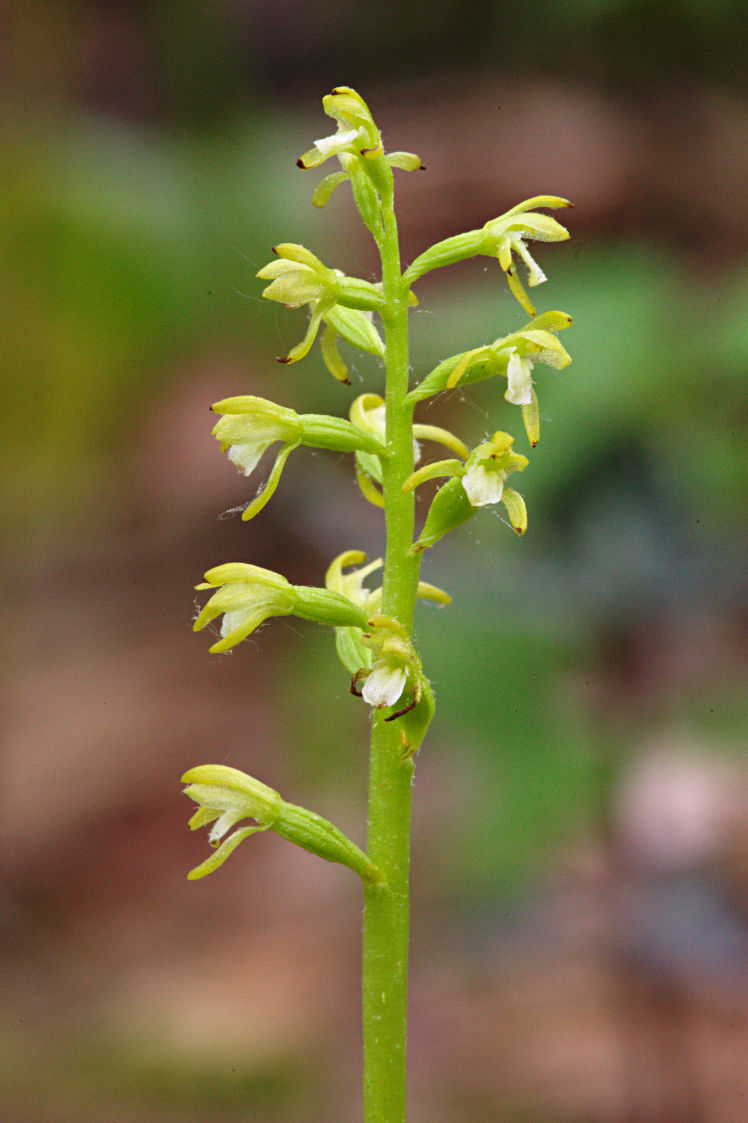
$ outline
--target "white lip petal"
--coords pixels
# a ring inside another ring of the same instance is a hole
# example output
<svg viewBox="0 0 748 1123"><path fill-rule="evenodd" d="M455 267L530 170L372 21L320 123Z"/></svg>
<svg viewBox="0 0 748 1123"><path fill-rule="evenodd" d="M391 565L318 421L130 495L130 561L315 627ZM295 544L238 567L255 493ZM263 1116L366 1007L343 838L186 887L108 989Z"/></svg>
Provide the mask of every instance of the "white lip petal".
<svg viewBox="0 0 748 1123"><path fill-rule="evenodd" d="M245 476L249 476L257 465L260 459L272 441L231 445L227 451L228 458Z"/></svg>
<svg viewBox="0 0 748 1123"><path fill-rule="evenodd" d="M376 708L394 705L399 699L404 689L408 674L403 666L394 666L383 660L375 663L363 686L362 697L367 703Z"/></svg>
<svg viewBox="0 0 748 1123"><path fill-rule="evenodd" d="M222 617L220 628L221 636L224 638L237 628L243 624L249 614L245 608L237 610L225 612Z"/></svg>
<svg viewBox="0 0 748 1123"><path fill-rule="evenodd" d="M531 361L520 356L515 347L511 353L507 369L508 386L505 395L506 400L513 404L520 405L529 405L532 401L532 371L533 365Z"/></svg>
<svg viewBox="0 0 748 1123"><path fill-rule="evenodd" d="M216 844L236 823L246 816L246 813L241 810L232 809L224 811L214 823L209 833L209 840L212 844Z"/></svg>
<svg viewBox="0 0 748 1123"><path fill-rule="evenodd" d="M471 506L478 507L495 503L501 500L506 476L504 471L489 471L479 464L467 470L462 480L463 487L466 493Z"/></svg>
<svg viewBox="0 0 748 1123"><path fill-rule="evenodd" d="M343 132L339 132L328 137L319 139L314 142L316 148L322 155L326 156L349 148L358 136L358 130L353 129Z"/></svg>

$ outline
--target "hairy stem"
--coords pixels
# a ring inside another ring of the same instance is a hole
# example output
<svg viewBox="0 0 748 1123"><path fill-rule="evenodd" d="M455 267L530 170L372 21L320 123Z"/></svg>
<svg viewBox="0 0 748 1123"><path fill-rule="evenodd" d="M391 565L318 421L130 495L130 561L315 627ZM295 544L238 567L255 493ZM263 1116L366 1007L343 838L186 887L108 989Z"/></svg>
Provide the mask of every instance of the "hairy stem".
<svg viewBox="0 0 748 1123"><path fill-rule="evenodd" d="M387 878L384 886L365 886L363 955L364 1123L406 1123L406 1067L410 828L413 761L403 756L403 744L397 720L387 722L381 712L374 712L372 732L369 783L368 855ZM382 612L395 618L411 633L421 557L409 553L414 531L414 493L403 493L402 484L413 471L412 405L406 402L409 366L408 307L401 276L397 229L391 195L383 200L383 233L379 239L385 308L382 314L386 340L386 429L390 457L383 462L383 487L387 538L383 584Z"/></svg>

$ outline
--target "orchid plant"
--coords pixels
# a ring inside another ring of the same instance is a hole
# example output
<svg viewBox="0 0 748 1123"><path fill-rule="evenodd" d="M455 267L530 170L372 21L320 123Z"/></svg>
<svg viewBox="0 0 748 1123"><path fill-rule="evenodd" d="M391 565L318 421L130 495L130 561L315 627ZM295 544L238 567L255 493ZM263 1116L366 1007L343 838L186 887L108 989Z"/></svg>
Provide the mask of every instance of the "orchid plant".
<svg viewBox="0 0 748 1123"><path fill-rule="evenodd" d="M411 171L423 167L416 154L384 151L381 135L364 101L352 88L338 87L323 99L324 111L338 123L335 133L317 141L297 162L307 170L336 157L340 168L317 183L312 202L323 208L340 185L349 183L359 213L379 249L382 273L379 284L351 277L327 266L300 244L276 245L276 258L257 274L267 285L262 296L294 308L307 305L311 316L303 340L277 361L290 365L304 359L320 334L322 358L335 380L348 382L339 341L380 358L385 370L385 395L366 392L353 401L347 418L300 413L248 394L216 402L214 436L241 473L252 476L266 451L275 446L275 461L264 485L243 511L244 520L258 515L278 487L286 458L301 445L353 454L357 481L365 499L384 510L386 555L371 561L353 548L331 560L323 587L294 586L280 574L240 561L211 568L197 588L212 593L194 622L196 632L220 620L220 635L209 649L218 654L236 646L271 616L292 616L329 626L352 692L371 708L368 838L365 852L320 815L284 801L277 792L237 769L210 762L185 773L186 793L198 806L188 825L194 830L209 825L210 856L187 875L194 880L216 870L245 838L267 828L327 860L347 866L362 878L364 899L363 964L364 1123L402 1123L406 1118L406 1044L410 821L414 759L434 715L434 696L413 640L414 614L418 598L446 605L451 597L419 578L423 552L486 506L502 502L513 530L522 535L528 526L525 501L506 481L529 466L529 457L513 450L514 437L499 429L472 449L450 430L413 421L417 404L452 388L490 378L506 379L505 401L520 407L529 447L539 442L539 414L533 374L537 364L560 369L571 361L556 335L571 324L569 315L555 310L537 315L520 278L516 258L526 267L529 288L546 279L527 247L528 241L564 241L568 230L538 209L566 208L567 199L538 195L477 229L437 242L402 271L393 196L393 168ZM412 286L429 272L477 255L495 256L514 296L531 320L520 330L448 358L410 387L408 312L418 302ZM415 491L422 483L442 478L419 533L415 529ZM451 456L420 464L422 443L442 446ZM380 576L380 587L366 582Z"/></svg>

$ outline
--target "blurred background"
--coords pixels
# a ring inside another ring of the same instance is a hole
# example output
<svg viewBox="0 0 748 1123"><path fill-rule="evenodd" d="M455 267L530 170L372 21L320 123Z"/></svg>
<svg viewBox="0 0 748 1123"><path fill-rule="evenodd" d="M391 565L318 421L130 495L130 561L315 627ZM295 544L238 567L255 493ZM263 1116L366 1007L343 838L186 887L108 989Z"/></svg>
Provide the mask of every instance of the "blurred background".
<svg viewBox="0 0 748 1123"><path fill-rule="evenodd" d="M397 177L403 260L540 192L571 197L571 242L535 248L550 281L534 293L539 311L561 307L576 321L563 340L574 360L564 372L538 368L542 440L522 481L531 523L522 541L488 510L425 556L424 576L453 593L451 609L421 608L417 637L440 704L416 772L410 1064L412 1123L739 1123L748 1115L748 765L745 750L744 380L748 342L745 69L738 0L586 0L388 5L227 0L150 3L10 0L2 15L0 246L2 280L3 675L0 1104L7 1123L350 1123L360 1117L359 974L361 894L355 878L266 834L246 843L218 874L192 885L184 875L206 855L206 837L188 832L179 774L208 759L241 767L364 839L366 706L352 698L327 633L296 621L277 621L229 656L213 657L191 629L202 571L230 559L276 568L297 583L320 584L331 556L350 547L381 553L380 516L357 494L348 458L298 451L261 518L243 525L236 511L253 493L210 438L209 403L237 392L266 396L303 411L340 413L382 377L371 358L350 353L351 387L332 382L317 351L290 369L272 361L302 337L305 317L262 300L255 276L277 241L304 242L329 264L372 279L376 255L344 189L319 213L309 200L320 173L298 171L296 157L332 128L320 100L334 85L353 84L368 101L390 148L418 151L428 171ZM414 372L421 377L446 355L490 341L525 323L494 261L483 258L423 279L413 320ZM492 381L438 401L419 415L476 441L501 426L526 439Z"/></svg>

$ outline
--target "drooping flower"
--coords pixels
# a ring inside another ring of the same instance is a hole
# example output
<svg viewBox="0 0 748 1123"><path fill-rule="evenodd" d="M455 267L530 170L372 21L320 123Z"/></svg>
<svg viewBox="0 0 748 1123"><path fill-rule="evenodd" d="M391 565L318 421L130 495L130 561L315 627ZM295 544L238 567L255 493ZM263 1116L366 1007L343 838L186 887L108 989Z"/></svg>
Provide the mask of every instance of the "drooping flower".
<svg viewBox="0 0 748 1123"><path fill-rule="evenodd" d="M337 627L366 627L368 620L367 613L343 595L326 589L292 585L281 575L263 568L243 563L227 563L205 572L205 581L195 587L199 590L215 590L194 622L193 629L199 631L221 615L221 639L210 647L210 653L224 652L245 639L263 622L271 617L293 615L300 618Z"/></svg>
<svg viewBox="0 0 748 1123"><path fill-rule="evenodd" d="M197 590L215 590L194 622L193 631L200 631L219 616L223 616L220 628L221 639L210 647L210 653L224 652L243 640L269 617L293 614L297 600L295 589L284 577L272 571L244 563L229 563L212 568L205 573L205 580L196 586Z"/></svg>
<svg viewBox="0 0 748 1123"><path fill-rule="evenodd" d="M284 801L278 792L240 770L223 765L207 764L191 769L183 775L182 782L187 784L184 793L200 806L189 821L190 830L195 830L213 823L209 836L210 844L217 848L211 856L190 872L188 878L193 880L210 874L223 863L243 839L257 832L271 829L286 839L326 860L348 866L367 883L382 883L382 873L355 844L329 821L311 811ZM257 824L242 827L228 834L242 819L252 819Z"/></svg>
<svg viewBox="0 0 748 1123"><path fill-rule="evenodd" d="M246 521L261 511L277 488L286 459L300 444L345 452L365 450L372 456L385 454L384 444L375 434L359 429L351 423L338 417L314 414L302 415L268 400L248 395L242 395L218 401L210 408L222 415L212 431L232 462L246 477L251 474L268 448L276 442L281 444L265 486L243 512L242 517Z"/></svg>

